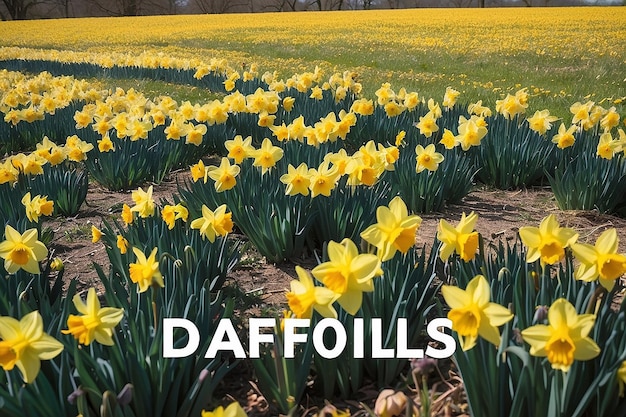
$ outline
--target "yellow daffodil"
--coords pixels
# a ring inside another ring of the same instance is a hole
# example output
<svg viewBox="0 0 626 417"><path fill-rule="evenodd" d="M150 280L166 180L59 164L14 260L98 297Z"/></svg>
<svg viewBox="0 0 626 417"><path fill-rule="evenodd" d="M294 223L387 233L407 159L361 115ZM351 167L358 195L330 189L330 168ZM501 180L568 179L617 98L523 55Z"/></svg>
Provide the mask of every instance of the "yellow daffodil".
<svg viewBox="0 0 626 417"><path fill-rule="evenodd" d="M29 273L36 274L40 274L39 262L47 256L48 251L45 245L38 240L38 233L37 229L30 229L21 234L16 230L7 224L5 227L5 240L0 243L0 257L5 259L4 268L9 274L13 274L22 269Z"/></svg>
<svg viewBox="0 0 626 417"><path fill-rule="evenodd" d="M95 340L101 344L111 346L114 344L112 337L113 329L123 318L124 310L120 308L107 307L101 308L96 292L94 288L89 288L85 304L78 293L73 298L74 305L82 316L69 315L67 322L68 329L60 331L64 334L70 334L76 338L79 343L87 346Z"/></svg>
<svg viewBox="0 0 626 417"><path fill-rule="evenodd" d="M473 146L479 146L482 139L487 135L487 130L485 126L480 124L482 119L480 119L475 116L469 119L466 119L460 115L458 129L459 134L455 138L455 142L459 143L462 149L466 151Z"/></svg>
<svg viewBox="0 0 626 417"><path fill-rule="evenodd" d="M87 153L91 151L94 147L93 145L87 142L80 140L77 135L71 135L66 140L66 144L68 159L75 162L79 162L83 161L87 159Z"/></svg>
<svg viewBox="0 0 626 417"><path fill-rule="evenodd" d="M285 111L290 112L293 108L295 102L295 98L293 97L285 97L284 99L283 97L282 105Z"/></svg>
<svg viewBox="0 0 626 417"><path fill-rule="evenodd" d="M429 171L436 171L440 163L443 162L444 158L442 154L435 151L435 144L430 144L425 148L421 145L417 145L415 150L416 154L416 172L419 173L426 169Z"/></svg>
<svg viewBox="0 0 626 417"><path fill-rule="evenodd" d="M121 254L126 254L129 246L129 244L128 240L121 235L117 235L117 239L116 244Z"/></svg>
<svg viewBox="0 0 626 417"><path fill-rule="evenodd" d="M122 209L121 216L122 220L127 226L133 223L134 217L133 213L131 210L130 206L124 203Z"/></svg>
<svg viewBox="0 0 626 417"><path fill-rule="evenodd" d="M396 136L395 141L395 146L401 146L404 144L404 140L406 136L406 132L405 130L401 130Z"/></svg>
<svg viewBox="0 0 626 417"><path fill-rule="evenodd" d="M619 125L620 116L615 107L609 108L606 113L600 121L600 125L603 130L610 130L615 127Z"/></svg>
<svg viewBox="0 0 626 417"><path fill-rule="evenodd" d="M19 321L11 317L0 317L0 353L0 364L4 370L9 371L16 366L20 371L24 382L29 383L33 382L39 373L41 360L49 360L60 354L64 346L58 341L43 331L43 321L39 311L33 311L22 317Z"/></svg>
<svg viewBox="0 0 626 417"><path fill-rule="evenodd" d="M613 138L610 132L606 131L600 135L599 142L597 146L597 155L607 160L611 160L615 154L621 150L621 143Z"/></svg>
<svg viewBox="0 0 626 417"><path fill-rule="evenodd" d="M500 334L497 328L511 320L513 316L509 310L499 304L490 302L490 287L484 276L478 274L468 284L465 290L452 286L444 285L441 291L446 302L451 308L447 316L452 322L452 329L457 332L462 350L466 351L474 347L477 341L477 337L480 336L494 345L499 346L501 341Z"/></svg>
<svg viewBox="0 0 626 417"><path fill-rule="evenodd" d="M96 243L100 241L102 237L103 234L101 230L96 227L97 226L92 225L91 227L92 239L92 243Z"/></svg>
<svg viewBox="0 0 626 417"><path fill-rule="evenodd" d="M111 151L115 151L115 147L108 134L106 134L102 139L97 141L98 146L98 150L102 153L105 153Z"/></svg>
<svg viewBox="0 0 626 417"><path fill-rule="evenodd" d="M290 163L288 166L288 173L281 176L280 181L286 185L285 195L295 195L300 194L305 196L309 194L310 176L310 171L306 164L303 162L295 169Z"/></svg>
<svg viewBox="0 0 626 417"><path fill-rule="evenodd" d="M565 372L569 370L574 360L591 360L600 354L600 347L588 336L595 322L595 316L591 314L578 315L573 305L563 297L554 302L548 311L548 325L540 324L524 329L521 333L524 341L530 345L530 354L539 357L547 357L553 368Z"/></svg>
<svg viewBox="0 0 626 417"><path fill-rule="evenodd" d="M241 164L243 160L251 155L255 149L251 144L252 142L252 137L248 136L244 140L241 135L237 135L231 140L225 141L224 144L228 152L227 157L233 159L236 164Z"/></svg>
<svg viewBox="0 0 626 417"><path fill-rule="evenodd" d="M552 142L556 144L559 149L564 149L573 145L575 141L574 134L578 126L573 125L566 129L565 125L562 122L558 130L557 134L552 137Z"/></svg>
<svg viewBox="0 0 626 417"><path fill-rule="evenodd" d="M140 187L136 190L132 192L132 198L136 205L129 210L132 212L137 212L140 217L145 218L150 217L154 215L155 207L155 203L152 197L153 191L153 186L150 186L146 192Z"/></svg>
<svg viewBox="0 0 626 417"><path fill-rule="evenodd" d="M190 171L191 171L192 181L196 183L199 179L203 179L203 182L206 183L207 181L209 168L205 166L204 162L201 160L196 164L191 166Z"/></svg>
<svg viewBox="0 0 626 417"><path fill-rule="evenodd" d="M131 263L129 266L130 278L133 283L138 284L140 293L144 292L152 285L164 287L163 277L159 269L159 262L156 256L158 248L154 247L147 259L145 255L140 249L133 247L132 250L136 257L136 263Z"/></svg>
<svg viewBox="0 0 626 417"><path fill-rule="evenodd" d="M193 144L197 146L201 144L203 140L203 136L207 133L207 126L203 124L195 125L191 124L187 131L186 140L185 144Z"/></svg>
<svg viewBox="0 0 626 417"><path fill-rule="evenodd" d="M332 305L337 295L328 288L315 285L309 272L296 265L296 270L299 280L292 280L290 284L290 291L286 293L286 296L289 307L297 318L311 318L314 309L324 317L330 317L337 318L337 313Z"/></svg>
<svg viewBox="0 0 626 417"><path fill-rule="evenodd" d="M540 134L541 135L545 135L546 132L552 128L552 123L559 119L555 116L551 116L549 110L543 110L541 111L536 111L533 116L529 117L527 120L530 129Z"/></svg>
<svg viewBox="0 0 626 417"><path fill-rule="evenodd" d="M265 138L262 143L260 148L254 151L251 155L254 159L253 166L257 166L262 168L262 174L264 174L270 169L275 166L276 162L280 160L283 156L284 151L279 147L273 145L270 139Z"/></svg>
<svg viewBox="0 0 626 417"><path fill-rule="evenodd" d="M506 119L512 120L516 115L525 113L528 104L521 100L520 101L520 96L516 95L507 94L505 98L500 100L496 100L496 111L503 115Z"/></svg>
<svg viewBox="0 0 626 417"><path fill-rule="evenodd" d="M468 262L474 259L476 252L478 248L479 240L478 232L474 231L476 223L478 219L478 215L472 212L467 216L463 213L460 221L456 227L454 227L442 218L438 226L437 238L442 244L439 250L439 255L442 261L446 261L454 251L457 253L463 261Z"/></svg>
<svg viewBox="0 0 626 417"><path fill-rule="evenodd" d="M618 381L619 389L619 395L620 397L624 397L626 381L626 361L623 361L617 372L616 376Z"/></svg>
<svg viewBox="0 0 626 417"><path fill-rule="evenodd" d="M312 275L338 296L337 301L348 314L354 315L361 308L363 292L370 292L374 290L373 278L382 275L381 262L375 254L359 254L356 245L351 240L346 238L340 243L329 241L327 248L329 261L322 263L312 270Z"/></svg>
<svg viewBox="0 0 626 417"><path fill-rule="evenodd" d="M161 213L162 218L167 225L169 230L172 230L174 227L176 219L181 219L186 223L188 216L188 210L180 203L174 206L170 205L165 205L162 210Z"/></svg>
<svg viewBox="0 0 626 417"><path fill-rule="evenodd" d="M212 411L202 410L201 417L247 417L247 414L239 404L238 402L233 402L224 409L223 405L218 407Z"/></svg>
<svg viewBox="0 0 626 417"><path fill-rule="evenodd" d="M391 201L388 207L384 206L378 207L376 211L377 224L372 225L362 232L360 236L365 240L377 248L377 255L383 262L392 258L396 252L406 253L415 243L415 235L417 230L421 223L422 219L416 215L409 215L406 205L400 196L396 196Z"/></svg>
<svg viewBox="0 0 626 417"><path fill-rule="evenodd" d="M236 178L240 171L240 167L237 165L231 165L229 160L227 157L223 157L219 167L211 167L208 171L208 176L215 181L214 186L216 191L219 192L226 191L231 189L237 184Z"/></svg>
<svg viewBox="0 0 626 417"><path fill-rule="evenodd" d="M199 229L200 233L203 238L206 237L212 244L215 240L216 236L225 236L232 231L233 226L232 217L232 213L226 213L226 205L224 204L215 209L215 211L210 210L206 205L202 205L202 217L199 218L192 221L190 225L192 229Z"/></svg>
<svg viewBox="0 0 626 417"><path fill-rule="evenodd" d="M456 146L457 146L459 142L457 142L455 136L452 131L446 128L444 128L444 134L443 132L442 138L439 143L443 145L447 149L452 149Z"/></svg>
<svg viewBox="0 0 626 417"><path fill-rule="evenodd" d="M461 93L458 91L450 87L447 87L445 92L443 102L442 100L442 105L449 110L453 108L457 100Z"/></svg>
<svg viewBox="0 0 626 417"><path fill-rule="evenodd" d="M575 231L569 228L561 228L555 216L552 214L543 219L539 227L524 226L519 229L519 234L522 241L528 249L526 260L529 264L539 259L543 267L547 264L551 265L557 263L565 257L565 248L576 242L578 235Z"/></svg>
<svg viewBox="0 0 626 417"><path fill-rule="evenodd" d="M430 138L434 132L436 132L440 129L436 123L436 119L434 115L429 111L426 115L419 117L419 122L415 125L425 137Z"/></svg>
<svg viewBox="0 0 626 417"><path fill-rule="evenodd" d="M594 246L588 244L578 243L573 243L571 246L572 251L581 264L576 271L575 275L576 279L588 282L598 279L600 284L610 292L613 288L616 280L626 272L626 255L617 253L619 241L616 230L613 228L605 231L598 238Z"/></svg>
<svg viewBox="0 0 626 417"><path fill-rule="evenodd" d="M21 202L25 207L26 211L26 215L29 221L37 223L40 215L48 216L52 215L54 207L54 201L47 201L47 196L41 197L43 196L38 195L31 199L30 191L23 196Z"/></svg>
<svg viewBox="0 0 626 417"><path fill-rule="evenodd" d="M330 167L330 161L324 161L317 169L313 168L309 169L310 177L310 185L311 197L315 197L318 195L323 195L328 197L332 191L336 186L339 176L339 172L337 166Z"/></svg>

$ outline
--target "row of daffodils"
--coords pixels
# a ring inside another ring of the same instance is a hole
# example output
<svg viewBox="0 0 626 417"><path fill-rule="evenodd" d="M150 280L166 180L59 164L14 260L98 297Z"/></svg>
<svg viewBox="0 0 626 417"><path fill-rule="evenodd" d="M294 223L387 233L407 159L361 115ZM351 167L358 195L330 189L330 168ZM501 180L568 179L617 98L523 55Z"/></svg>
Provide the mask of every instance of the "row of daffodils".
<svg viewBox="0 0 626 417"><path fill-rule="evenodd" d="M298 74L284 82L268 72L248 93L237 89L258 77L255 67L241 78L234 72L218 73L227 95L206 104L178 103L167 96L151 100L135 90L103 91L83 81L43 73L33 76L2 70L0 109L5 116L0 132L11 140L0 168L0 214L5 225L0 255L4 260L0 285L0 348L2 416L245 416L240 404L217 405L220 382L245 358L251 359L260 390L276 412L297 414L307 390L316 390L328 398L353 398L369 380L380 386L395 386L411 358L413 380L400 390L383 390L370 414L382 416L452 413L458 405L437 400L429 389L425 362L452 356L463 381L470 413L476 416L618 416L626 407L626 304L621 300L626 262L614 229L606 229L593 245L583 242L576 231L561 226L552 214L538 226L521 227L517 241L487 243L476 230L477 214L464 214L456 226L442 220L431 249L414 247L421 219L416 213L436 211L463 199L477 179L507 189L549 180L560 205L621 213L624 208L624 156L626 139L618 110L590 102L571 105L572 123L560 123L546 110L525 118L529 97L524 88L497 101L493 111L481 102L460 105L458 92L448 88L441 103L385 84L367 100L350 72L323 77L321 71ZM100 279L100 296L93 287L80 295L75 277L63 277L63 260L53 256L52 231L44 225L49 215L76 215L85 198L90 177L112 189L134 189L131 202L92 230L94 244L104 245L110 265L94 265ZM235 313L237 297L223 287L240 257L241 233L270 261L278 262L315 251L319 264L310 270L299 267L286 295L284 317L258 322ZM178 166L191 170L170 201L155 201L146 181L159 181ZM329 403L317 415L351 415Z"/></svg>

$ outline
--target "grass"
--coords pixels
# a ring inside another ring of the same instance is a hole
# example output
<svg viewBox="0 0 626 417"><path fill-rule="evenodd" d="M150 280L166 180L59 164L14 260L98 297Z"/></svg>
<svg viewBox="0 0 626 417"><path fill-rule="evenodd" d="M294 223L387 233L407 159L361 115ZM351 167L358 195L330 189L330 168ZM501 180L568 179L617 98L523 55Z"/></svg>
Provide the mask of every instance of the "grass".
<svg viewBox="0 0 626 417"><path fill-rule="evenodd" d="M71 49L77 51L138 53L149 50L173 56L207 61L212 57L225 57L235 69L256 61L262 72L276 70L285 78L297 72L313 70L317 64L327 72L349 70L357 72L365 88L365 95L371 97L382 82L390 82L396 91L403 87L440 101L447 85L461 91L463 103L481 99L493 108L499 98L524 86L530 89L532 97L528 113L545 108L562 117L569 118L569 106L576 101L592 100L607 107L626 98L626 32L620 30L626 20L626 9L622 7L579 7L573 8L438 9L246 14L235 15L159 16L152 17L52 20L32 22L0 22L0 30L4 35L0 46L20 46L38 48ZM169 86L148 86L163 94L169 90ZM191 90L188 97L196 97Z"/></svg>

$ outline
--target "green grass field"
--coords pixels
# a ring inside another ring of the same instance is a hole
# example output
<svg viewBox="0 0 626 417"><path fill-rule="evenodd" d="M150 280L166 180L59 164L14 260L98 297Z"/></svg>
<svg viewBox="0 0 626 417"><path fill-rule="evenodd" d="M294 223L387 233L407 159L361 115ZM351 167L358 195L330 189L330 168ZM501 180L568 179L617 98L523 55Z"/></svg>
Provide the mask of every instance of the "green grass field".
<svg viewBox="0 0 626 417"><path fill-rule="evenodd" d="M496 99L527 86L532 96L528 113L545 108L562 117L569 117L569 106L574 102L591 100L606 107L618 104L626 98L626 32L620 29L626 24L626 9L621 7L580 7L575 8L433 9L251 14L55 20L19 22L0 22L0 30L5 34L0 45L106 53L112 52L137 53L148 51L177 57L207 60L213 57L226 58L236 70L257 61L261 72L277 70L284 79L297 72L311 71L318 65L327 72L350 70L358 73L366 95L371 97L382 82L389 82L396 91L403 87L424 97L440 101L447 85L461 91L463 103L481 99L493 108ZM195 97L182 89L181 97Z"/></svg>

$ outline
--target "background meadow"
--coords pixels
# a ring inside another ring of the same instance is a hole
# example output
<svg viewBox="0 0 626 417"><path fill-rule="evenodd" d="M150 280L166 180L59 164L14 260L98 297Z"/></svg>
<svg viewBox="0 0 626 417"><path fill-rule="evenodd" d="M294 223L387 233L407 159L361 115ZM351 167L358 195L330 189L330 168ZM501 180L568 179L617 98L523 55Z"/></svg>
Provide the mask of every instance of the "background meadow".
<svg viewBox="0 0 626 417"><path fill-rule="evenodd" d="M606 105L626 97L626 32L622 29L626 21L626 10L622 7L580 7L568 8L427 9L169 16L0 22L0 45L109 54L114 53L133 55L146 51L182 58L207 60L212 57L225 58L236 70L255 61L262 72L277 70L282 78L320 66L326 72L350 70L356 72L367 96L371 97L382 82L390 82L396 90L402 87L426 97L440 97L448 85L462 92L463 100L491 102L526 86L532 96L530 112L546 108L563 117L573 102L590 100ZM161 93L173 93L172 87L163 87Z"/></svg>

